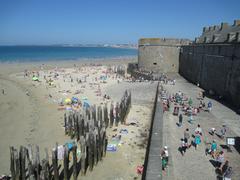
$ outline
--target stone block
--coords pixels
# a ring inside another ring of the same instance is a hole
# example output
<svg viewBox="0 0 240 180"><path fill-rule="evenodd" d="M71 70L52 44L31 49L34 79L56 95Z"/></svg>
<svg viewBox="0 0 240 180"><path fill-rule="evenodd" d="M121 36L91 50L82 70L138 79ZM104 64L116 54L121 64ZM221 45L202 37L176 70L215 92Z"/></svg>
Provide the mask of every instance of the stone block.
<svg viewBox="0 0 240 180"><path fill-rule="evenodd" d="M220 53L221 56L226 56L231 57L233 55L234 51L234 46L232 45L222 45Z"/></svg>
<svg viewBox="0 0 240 180"><path fill-rule="evenodd" d="M240 44L237 44L235 47L234 52L234 56L235 56L240 59Z"/></svg>

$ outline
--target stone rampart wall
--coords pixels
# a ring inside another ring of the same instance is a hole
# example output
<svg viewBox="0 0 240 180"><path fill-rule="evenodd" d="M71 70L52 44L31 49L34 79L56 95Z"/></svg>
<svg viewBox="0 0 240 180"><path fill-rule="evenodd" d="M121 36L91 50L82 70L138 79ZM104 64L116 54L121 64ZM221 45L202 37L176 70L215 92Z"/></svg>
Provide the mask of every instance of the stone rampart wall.
<svg viewBox="0 0 240 180"><path fill-rule="evenodd" d="M213 90L217 95L222 96L227 100L231 102L240 109L240 44L194 44L187 46L182 46L180 51L179 62L179 73L183 76L190 81L194 83L199 83L202 88L206 90Z"/></svg>

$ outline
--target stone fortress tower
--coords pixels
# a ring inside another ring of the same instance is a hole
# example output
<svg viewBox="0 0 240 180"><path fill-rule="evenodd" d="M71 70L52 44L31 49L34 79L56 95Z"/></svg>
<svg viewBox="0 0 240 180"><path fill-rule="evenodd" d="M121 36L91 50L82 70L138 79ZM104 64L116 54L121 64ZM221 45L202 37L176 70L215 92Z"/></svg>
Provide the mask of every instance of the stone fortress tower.
<svg viewBox="0 0 240 180"><path fill-rule="evenodd" d="M190 43L190 40L178 39L155 38L154 38L143 38L139 40L138 47L138 68L141 70L145 71L162 72L178 72L179 58L179 52L181 45L186 45Z"/></svg>
<svg viewBox="0 0 240 180"><path fill-rule="evenodd" d="M198 84L207 91L212 91L217 96L230 102L240 110L240 20L235 20L232 26L227 23L220 23L222 24L203 28L202 36L196 38L194 42L186 39L147 38L143 38L139 40L138 49L138 71L161 72L165 73L172 72L179 72L180 74L191 82Z"/></svg>

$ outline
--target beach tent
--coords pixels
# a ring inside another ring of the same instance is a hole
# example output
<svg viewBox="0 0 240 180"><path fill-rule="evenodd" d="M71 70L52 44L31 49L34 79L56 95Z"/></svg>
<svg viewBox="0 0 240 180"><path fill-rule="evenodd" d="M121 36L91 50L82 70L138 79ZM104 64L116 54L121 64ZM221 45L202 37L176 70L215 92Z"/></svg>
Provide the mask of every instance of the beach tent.
<svg viewBox="0 0 240 180"><path fill-rule="evenodd" d="M70 103L72 102L70 98L66 98L64 101L64 103L68 104L72 104Z"/></svg>
<svg viewBox="0 0 240 180"><path fill-rule="evenodd" d="M38 81L39 80L38 77L34 76L32 78L33 81Z"/></svg>

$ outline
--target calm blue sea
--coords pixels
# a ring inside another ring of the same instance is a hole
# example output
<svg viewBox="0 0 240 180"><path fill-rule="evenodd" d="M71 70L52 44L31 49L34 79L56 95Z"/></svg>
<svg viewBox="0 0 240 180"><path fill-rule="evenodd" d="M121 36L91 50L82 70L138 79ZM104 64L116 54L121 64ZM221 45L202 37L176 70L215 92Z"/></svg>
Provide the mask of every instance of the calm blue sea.
<svg viewBox="0 0 240 180"><path fill-rule="evenodd" d="M106 58L113 58L135 56L137 55L137 50L135 49L109 48L111 47L72 47L52 46L0 46L0 62L35 62L40 61L63 60L79 60L83 59Z"/></svg>

